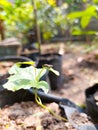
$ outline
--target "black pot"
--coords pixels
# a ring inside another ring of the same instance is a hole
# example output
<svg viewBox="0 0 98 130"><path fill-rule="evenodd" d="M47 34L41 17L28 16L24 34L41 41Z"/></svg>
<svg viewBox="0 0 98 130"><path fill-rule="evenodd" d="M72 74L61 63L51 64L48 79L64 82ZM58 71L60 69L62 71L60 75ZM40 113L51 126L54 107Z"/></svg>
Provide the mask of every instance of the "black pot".
<svg viewBox="0 0 98 130"><path fill-rule="evenodd" d="M39 52L35 51L36 52L33 52L29 54L21 54L21 56L24 56L29 58L36 62L38 62Z"/></svg>
<svg viewBox="0 0 98 130"><path fill-rule="evenodd" d="M93 120L98 122L98 105L95 103L98 102L98 100L97 102L94 96L95 93L98 92L98 84L94 84L94 85L86 89L85 93L86 99L86 109L87 113L92 119Z"/></svg>
<svg viewBox="0 0 98 130"><path fill-rule="evenodd" d="M47 53L49 54L44 54L39 56L39 62L37 67L39 68L42 67L43 64L49 64L54 66L52 67L60 73L60 76L56 76L54 73L50 72L49 73L48 75L51 89L54 90L55 90L61 87L62 85L62 55L61 55L57 53Z"/></svg>
<svg viewBox="0 0 98 130"><path fill-rule="evenodd" d="M31 61L31 59L27 57L23 56L2 56L4 57L0 57L0 61L13 61L22 62L27 61Z"/></svg>
<svg viewBox="0 0 98 130"><path fill-rule="evenodd" d="M0 90L0 107L4 107L6 105L11 105L16 102L29 101L35 101L34 93L35 92L30 90L32 89L28 90L22 89L15 92L10 91L5 89L4 88L1 92ZM59 98L53 95L49 94L45 94L43 91L39 90L38 93L38 95L41 99L43 103L50 103L55 102L59 104L60 103L64 104L65 105L75 106L76 105L67 99L65 98Z"/></svg>

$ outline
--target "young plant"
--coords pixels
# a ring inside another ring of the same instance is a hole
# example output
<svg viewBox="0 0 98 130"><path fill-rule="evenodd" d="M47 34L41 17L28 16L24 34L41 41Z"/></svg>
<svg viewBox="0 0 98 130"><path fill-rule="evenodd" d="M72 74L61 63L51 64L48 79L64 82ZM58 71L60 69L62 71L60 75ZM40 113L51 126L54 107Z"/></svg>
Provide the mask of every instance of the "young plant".
<svg viewBox="0 0 98 130"><path fill-rule="evenodd" d="M34 81L35 77L34 78L35 74L34 76L35 71L35 67L33 66L29 66L24 68L20 67L25 63L17 63L11 67L9 71L10 77L9 75L8 81L3 87L7 89L12 91L16 91L23 88L24 89L29 89L33 86L35 86L35 79Z"/></svg>
<svg viewBox="0 0 98 130"><path fill-rule="evenodd" d="M66 119L62 117L60 117L57 115L51 110L44 105L42 103L40 98L37 94L37 90L41 89L46 93L48 92L49 88L49 86L47 82L42 80L41 81L42 76L44 76L48 71L52 71L54 73L58 76L59 76L59 72L53 69L51 65L46 65L48 64L43 65L43 67L41 68L37 68L33 65L36 63L32 62L20 62L15 64L10 68L9 72L10 76L8 78L8 82L7 82L2 86L5 88L14 92L21 89L33 89L31 90L35 92L35 99L37 103L38 104L45 109L47 109L49 112L57 117L66 121ZM28 66L23 68L22 66L24 65L28 65Z"/></svg>
<svg viewBox="0 0 98 130"><path fill-rule="evenodd" d="M36 63L32 62L20 62L15 64L10 68L9 73L10 75L8 79L8 82L3 85L3 87L7 89L12 91L16 91L22 89L28 89L32 88L37 89L35 90L41 89L46 93L48 92L49 88L49 86L47 82L42 80L41 81L41 77L45 75L48 71L51 71L57 75L59 75L59 72L58 72L49 66L48 65L44 65L42 68L38 68L34 67L34 64ZM25 64L29 66L23 68L22 66Z"/></svg>

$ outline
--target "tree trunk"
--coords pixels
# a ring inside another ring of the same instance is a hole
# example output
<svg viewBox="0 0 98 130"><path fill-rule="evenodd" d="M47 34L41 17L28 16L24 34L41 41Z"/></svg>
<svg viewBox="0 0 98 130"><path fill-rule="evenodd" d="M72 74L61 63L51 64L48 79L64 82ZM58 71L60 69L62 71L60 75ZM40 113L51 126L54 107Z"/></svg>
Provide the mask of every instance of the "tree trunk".
<svg viewBox="0 0 98 130"><path fill-rule="evenodd" d="M34 12L35 22L36 28L37 40L39 47L39 53L41 53L41 42L40 29L38 22L37 12L36 3L37 2L32 1L33 6L34 8Z"/></svg>
<svg viewBox="0 0 98 130"><path fill-rule="evenodd" d="M0 34L1 40L4 40L4 29L3 20L0 19Z"/></svg>

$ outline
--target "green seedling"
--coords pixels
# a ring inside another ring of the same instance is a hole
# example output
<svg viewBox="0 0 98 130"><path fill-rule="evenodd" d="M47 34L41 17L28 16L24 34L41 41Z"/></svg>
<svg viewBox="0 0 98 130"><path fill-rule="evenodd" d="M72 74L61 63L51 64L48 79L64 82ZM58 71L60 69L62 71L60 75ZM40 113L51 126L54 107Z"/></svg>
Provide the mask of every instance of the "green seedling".
<svg viewBox="0 0 98 130"><path fill-rule="evenodd" d="M40 98L37 94L37 92L40 88L41 89L45 92L43 93L48 93L49 89L49 84L45 81L41 80L42 76L44 76L48 71L52 71L54 73L58 76L59 76L59 72L53 69L51 65L46 65L48 64L43 65L43 67L41 68L37 68L35 67L35 63L33 62L19 62L15 64L10 68L9 72L10 76L9 75L8 80L3 86L3 87L9 90L14 92L21 89L32 89L33 92L34 90L35 95L35 99L37 103L38 104L42 107L46 109L51 113L56 116L56 115L53 111L49 109L44 105L42 103ZM22 68L21 66L25 64L29 66ZM64 120L67 120L64 118L65 119L62 118L64 117L60 117L58 117L63 119Z"/></svg>
<svg viewBox="0 0 98 130"><path fill-rule="evenodd" d="M51 66L45 65L41 68L37 68L34 66L34 62L20 62L15 64L10 68L9 72L10 76L8 78L8 82L3 85L3 87L7 89L12 91L16 91L22 89L28 89L32 88L37 89L35 90L41 89L46 93L48 92L49 88L49 86L47 82L42 80L40 80L43 75L44 77L44 73L45 75L47 71L51 71L57 75L59 75L59 72L50 67ZM20 68L22 67L20 66L24 64L28 64L29 66L24 68Z"/></svg>

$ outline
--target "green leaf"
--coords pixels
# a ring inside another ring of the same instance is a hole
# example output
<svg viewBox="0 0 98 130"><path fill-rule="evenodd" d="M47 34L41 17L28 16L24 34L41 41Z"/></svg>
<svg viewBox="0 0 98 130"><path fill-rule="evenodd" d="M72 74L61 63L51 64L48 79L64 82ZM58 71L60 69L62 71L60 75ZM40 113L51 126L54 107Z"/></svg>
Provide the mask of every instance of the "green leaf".
<svg viewBox="0 0 98 130"><path fill-rule="evenodd" d="M36 62L30 61L26 61L24 62L18 62L17 65L18 66L20 67L22 64L33 65L34 67L35 63Z"/></svg>
<svg viewBox="0 0 98 130"><path fill-rule="evenodd" d="M98 0L94 0L92 1L96 4L98 4Z"/></svg>
<svg viewBox="0 0 98 130"><path fill-rule="evenodd" d="M45 75L43 74L46 74L47 70L46 68L39 68L41 69L36 69L36 79L39 80L40 80L41 77Z"/></svg>
<svg viewBox="0 0 98 130"><path fill-rule="evenodd" d="M96 34L96 31L84 31L77 29L73 30L72 31L72 35L91 35Z"/></svg>
<svg viewBox="0 0 98 130"><path fill-rule="evenodd" d="M19 78L21 79L22 78L30 79L31 80L35 78L35 74L36 72L35 67L31 66L25 68L21 68L18 66L17 65L16 63L14 66L13 65L9 71L9 74L15 74L9 77L9 79L10 81L13 77L14 79L14 75L16 79Z"/></svg>
<svg viewBox="0 0 98 130"><path fill-rule="evenodd" d="M28 89L32 88L39 89L41 88L45 93L47 93L49 89L49 87L48 83L44 81L40 81L41 77L45 75L47 71L51 71L57 75L59 75L58 71L57 71L50 67L46 67L40 68L40 69L33 66L30 66L23 68L20 67L22 63L19 62L19 63L14 64L10 69L9 71L10 75L8 79L8 83L7 81L3 86L5 88L12 91L16 91L20 89ZM28 64L32 65L31 62ZM24 65L24 62L23 63Z"/></svg>
<svg viewBox="0 0 98 130"><path fill-rule="evenodd" d="M47 82L43 81L39 81L37 85L37 88L40 89L42 89L46 94L49 90L49 84Z"/></svg>
<svg viewBox="0 0 98 130"><path fill-rule="evenodd" d="M84 11L80 11L82 12L79 11L78 12L74 12L67 15L67 18L72 19L79 18L83 16L84 15Z"/></svg>
<svg viewBox="0 0 98 130"><path fill-rule="evenodd" d="M20 66L20 63L17 63L11 67L9 71L10 75L11 74L8 79L8 82L3 85L3 87L9 90L16 91L20 89L30 89L32 87L38 89L39 89L41 84L41 88L43 87L45 92L47 92L46 84L48 83L38 81L40 80L40 78L48 71L44 68L45 69L41 68L43 69L38 69L33 66L25 67L26 68L22 68L18 67ZM45 89L46 87L46 91Z"/></svg>
<svg viewBox="0 0 98 130"><path fill-rule="evenodd" d="M96 10L96 6L95 5L91 5L84 11L88 12L88 13L90 16L92 12L93 14ZM97 12L96 11L96 13L97 13Z"/></svg>
<svg viewBox="0 0 98 130"><path fill-rule="evenodd" d="M44 64L43 67L43 69L46 69L54 73L55 75L59 76L59 72L51 67L53 66L52 65Z"/></svg>
<svg viewBox="0 0 98 130"><path fill-rule="evenodd" d="M20 79L11 81L9 80L8 82L3 85L3 87L7 89L12 91L16 91L22 89L30 89L31 87L31 81L27 79Z"/></svg>
<svg viewBox="0 0 98 130"><path fill-rule="evenodd" d="M85 16L81 18L81 24L82 28L86 28L88 25L91 19L91 16Z"/></svg>
<svg viewBox="0 0 98 130"><path fill-rule="evenodd" d="M5 7L7 7L11 5L11 3L6 0L0 0L0 5L1 5Z"/></svg>
<svg viewBox="0 0 98 130"><path fill-rule="evenodd" d="M57 71L52 68L49 69L49 70L58 76L60 75L58 71Z"/></svg>
<svg viewBox="0 0 98 130"><path fill-rule="evenodd" d="M10 69L9 72L9 74L15 74L19 72L20 70L19 66L16 65L18 64L14 64Z"/></svg>

